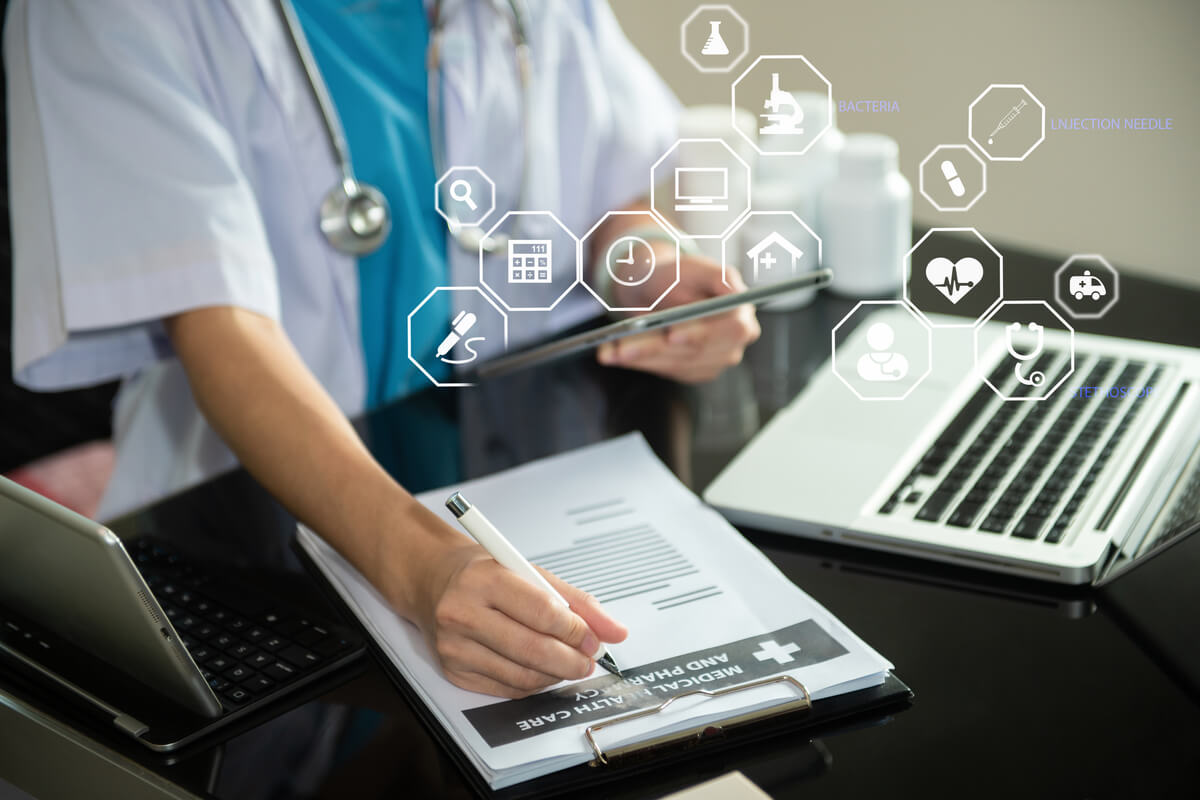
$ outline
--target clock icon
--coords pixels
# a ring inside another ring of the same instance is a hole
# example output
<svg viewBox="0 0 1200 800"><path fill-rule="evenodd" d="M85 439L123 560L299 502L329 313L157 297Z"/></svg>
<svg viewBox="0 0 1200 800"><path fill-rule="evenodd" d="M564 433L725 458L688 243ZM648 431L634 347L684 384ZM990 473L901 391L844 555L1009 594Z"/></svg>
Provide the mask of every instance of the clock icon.
<svg viewBox="0 0 1200 800"><path fill-rule="evenodd" d="M656 261L654 252L646 240L632 235L619 238L610 245L605 260L608 273L615 282L624 286L633 287L645 283L651 276L655 267Z"/></svg>

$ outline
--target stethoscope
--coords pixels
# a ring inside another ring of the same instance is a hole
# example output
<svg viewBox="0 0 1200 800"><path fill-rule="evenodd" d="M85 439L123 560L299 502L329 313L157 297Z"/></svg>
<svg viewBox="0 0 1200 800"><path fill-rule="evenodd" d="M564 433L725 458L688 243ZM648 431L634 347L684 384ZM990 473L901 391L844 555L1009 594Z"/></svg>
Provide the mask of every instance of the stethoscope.
<svg viewBox="0 0 1200 800"><path fill-rule="evenodd" d="M1035 370L1026 378L1021 371L1023 363L1035 358L1041 354L1044 344L1044 327L1036 322L1028 322L1028 329L1036 335L1036 343L1026 352L1020 352L1013 342L1013 334L1020 332L1022 325L1016 321L1005 327L1008 353L1019 363L1014 364L1014 375L1020 383L1029 386L1040 386L1045 380L1044 372Z"/></svg>
<svg viewBox="0 0 1200 800"><path fill-rule="evenodd" d="M337 122L336 111L290 0L276 0L279 13L298 56L320 112L329 143L341 174L341 179L323 198L319 211L319 227L332 247L349 255L360 256L372 253L383 244L391 229L391 212L386 198L377 187L357 180L354 174L347 145ZM430 128L436 170L440 170L444 162L440 97L440 53L444 24L441 0L435 0L431 14L430 28L431 32L427 58L429 79L428 94ZM511 22L524 110L529 108L527 92L531 67L524 18L516 0L507 0L513 16ZM466 250L493 252L505 246L508 238L495 235L487 237L476 227L465 226L453 215L448 226L453 237ZM523 112L523 153L521 187L518 208L525 195L529 151L528 118Z"/></svg>

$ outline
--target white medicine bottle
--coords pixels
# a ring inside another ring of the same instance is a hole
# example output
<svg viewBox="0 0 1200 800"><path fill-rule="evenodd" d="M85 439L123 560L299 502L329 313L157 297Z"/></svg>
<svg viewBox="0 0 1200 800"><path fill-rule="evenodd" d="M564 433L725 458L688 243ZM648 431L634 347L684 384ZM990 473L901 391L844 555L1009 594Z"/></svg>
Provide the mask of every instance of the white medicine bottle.
<svg viewBox="0 0 1200 800"><path fill-rule="evenodd" d="M823 240L823 265L833 270L831 290L839 294L857 297L884 297L897 294L901 284L904 256L911 246L912 230L912 188L898 169L898 145L892 138L879 134L848 134L839 157L837 177L822 189L818 212Z"/></svg>

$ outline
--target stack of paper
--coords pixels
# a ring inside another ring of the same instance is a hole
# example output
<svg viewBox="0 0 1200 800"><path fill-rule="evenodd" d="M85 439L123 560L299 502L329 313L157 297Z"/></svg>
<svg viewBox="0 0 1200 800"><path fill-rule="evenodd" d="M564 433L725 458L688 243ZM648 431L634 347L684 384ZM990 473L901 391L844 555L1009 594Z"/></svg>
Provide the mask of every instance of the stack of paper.
<svg viewBox="0 0 1200 800"><path fill-rule="evenodd" d="M654 705L688 691L736 686L771 675L789 674L804 684L815 699L880 684L892 666L789 580L716 512L705 506L658 461L640 436L632 435L419 496L422 502L454 525L443 501L458 489L531 560L596 596L631 631L627 641L609 648L625 675L624 680L597 669L585 680L564 683L525 699L507 700L460 690L444 678L418 629L396 615L360 574L313 532L300 528L300 543L429 709L492 787L500 788L591 760L593 754L584 736L585 726ZM778 685L686 702L666 713L606 728L602 746L611 747L796 698L792 689Z"/></svg>

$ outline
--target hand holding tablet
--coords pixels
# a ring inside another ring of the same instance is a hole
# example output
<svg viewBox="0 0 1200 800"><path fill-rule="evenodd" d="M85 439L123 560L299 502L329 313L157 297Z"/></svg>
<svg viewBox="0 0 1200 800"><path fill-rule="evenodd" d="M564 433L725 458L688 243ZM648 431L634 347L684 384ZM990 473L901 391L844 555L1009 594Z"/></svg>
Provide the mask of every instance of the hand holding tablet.
<svg viewBox="0 0 1200 800"><path fill-rule="evenodd" d="M829 283L833 273L828 269L820 269L785 281L626 318L604 326L543 344L484 363L477 369L477 375L482 378L494 377L537 364L548 363L611 341L655 329L717 314L744 304L758 305L787 293L810 287L822 287Z"/></svg>

